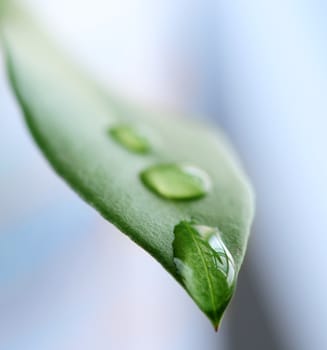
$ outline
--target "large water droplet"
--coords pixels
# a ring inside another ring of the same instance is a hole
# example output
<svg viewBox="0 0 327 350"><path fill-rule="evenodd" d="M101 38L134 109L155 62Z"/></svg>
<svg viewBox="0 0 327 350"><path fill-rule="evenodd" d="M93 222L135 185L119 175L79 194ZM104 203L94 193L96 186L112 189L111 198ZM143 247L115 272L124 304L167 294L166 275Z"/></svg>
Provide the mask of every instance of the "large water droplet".
<svg viewBox="0 0 327 350"><path fill-rule="evenodd" d="M185 288L203 311L206 313L211 320L216 329L231 298L235 286L236 278L235 264L232 256L222 239L220 231L214 227L199 225L187 222L181 222L175 227L174 232L175 238L173 243L174 259L177 271Z"/></svg>
<svg viewBox="0 0 327 350"><path fill-rule="evenodd" d="M216 268L222 272L225 275L227 284L229 287L233 286L235 279L235 270L233 257L225 245L221 237L221 234L218 228L200 225L191 225L197 231L200 236L212 249L214 253L213 253L212 257Z"/></svg>
<svg viewBox="0 0 327 350"><path fill-rule="evenodd" d="M119 124L108 129L110 134L115 141L131 152L143 154L149 153L151 149L150 144L147 138L139 130L134 127L130 125L124 124Z"/></svg>
<svg viewBox="0 0 327 350"><path fill-rule="evenodd" d="M165 198L180 200L195 199L203 196L208 192L210 185L210 180L207 174L202 170L194 166L181 164L159 164L150 167L141 173L141 179L145 185L157 194Z"/></svg>

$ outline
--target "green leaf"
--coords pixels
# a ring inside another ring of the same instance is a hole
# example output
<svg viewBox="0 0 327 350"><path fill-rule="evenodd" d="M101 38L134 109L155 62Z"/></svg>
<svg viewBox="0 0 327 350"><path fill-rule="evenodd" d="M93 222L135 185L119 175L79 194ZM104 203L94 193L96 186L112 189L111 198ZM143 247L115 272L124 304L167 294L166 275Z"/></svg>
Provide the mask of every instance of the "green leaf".
<svg viewBox="0 0 327 350"><path fill-rule="evenodd" d="M216 327L230 299L245 252L254 210L253 195L250 185L233 151L221 132L212 126L208 127L188 119L174 118L170 115L137 107L108 95L66 58L28 15L18 8L8 7L1 19L1 35L10 81L31 132L39 146L57 173L64 178L79 195L122 231L159 261L185 288L198 305L207 315ZM212 235L219 233L220 248L211 244L199 227L209 227ZM227 282L230 277L223 267L228 261L234 270L232 286Z"/></svg>

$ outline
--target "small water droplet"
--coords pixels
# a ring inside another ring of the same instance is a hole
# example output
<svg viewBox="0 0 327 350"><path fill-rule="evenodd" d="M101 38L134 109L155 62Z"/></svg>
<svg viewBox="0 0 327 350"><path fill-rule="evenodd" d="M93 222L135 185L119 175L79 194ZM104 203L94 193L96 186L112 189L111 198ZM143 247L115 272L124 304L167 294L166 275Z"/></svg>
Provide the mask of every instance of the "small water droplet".
<svg viewBox="0 0 327 350"><path fill-rule="evenodd" d="M150 152L151 148L148 139L142 133L140 130L133 126L125 124L119 124L114 126L109 129L109 133L114 140L128 150L135 153L145 154Z"/></svg>
<svg viewBox="0 0 327 350"><path fill-rule="evenodd" d="M141 178L144 184L154 192L159 195L165 198L172 199L181 200L194 199L202 197L209 191L210 185L210 180L208 175L202 170L194 166L182 164L159 164L150 167L141 173Z"/></svg>

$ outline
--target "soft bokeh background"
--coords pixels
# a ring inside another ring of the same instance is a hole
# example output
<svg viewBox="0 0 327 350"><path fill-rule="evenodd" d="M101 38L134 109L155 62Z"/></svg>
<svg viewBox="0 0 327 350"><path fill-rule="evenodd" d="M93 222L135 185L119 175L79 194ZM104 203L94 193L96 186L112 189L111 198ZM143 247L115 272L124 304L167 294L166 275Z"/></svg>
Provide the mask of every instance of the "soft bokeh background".
<svg viewBox="0 0 327 350"><path fill-rule="evenodd" d="M257 216L247 258L241 276L237 294L218 334L213 332L209 323L185 293L155 261L121 234L78 198L52 171L29 136L7 84L2 61L0 72L0 350L105 349L140 349L303 350L327 349L326 255L327 235L325 220L327 211L326 160L327 98L326 3L318 0L217 1L203 0L122 0L64 1L28 0L30 4L64 48L101 81L116 91L142 103L202 115L219 123L230 137L240 154L257 191Z"/></svg>

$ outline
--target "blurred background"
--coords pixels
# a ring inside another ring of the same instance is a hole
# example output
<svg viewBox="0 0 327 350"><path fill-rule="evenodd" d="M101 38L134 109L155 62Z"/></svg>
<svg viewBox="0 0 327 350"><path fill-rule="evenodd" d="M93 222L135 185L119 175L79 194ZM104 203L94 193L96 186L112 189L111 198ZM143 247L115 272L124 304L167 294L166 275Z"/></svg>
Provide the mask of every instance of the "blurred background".
<svg viewBox="0 0 327 350"><path fill-rule="evenodd" d="M257 214L248 254L240 278L237 292L219 333L214 333L209 322L185 293L161 266L85 204L55 175L34 144L27 132L6 80L2 60L0 73L0 350L7 350L171 349L272 350L327 350L326 252L327 176L326 152L327 148L327 98L326 2L319 0L216 1L204 0L122 0L64 1L28 0L29 4L51 32L76 61L113 90L143 104L197 115L213 120L223 128L239 152L257 192Z"/></svg>

